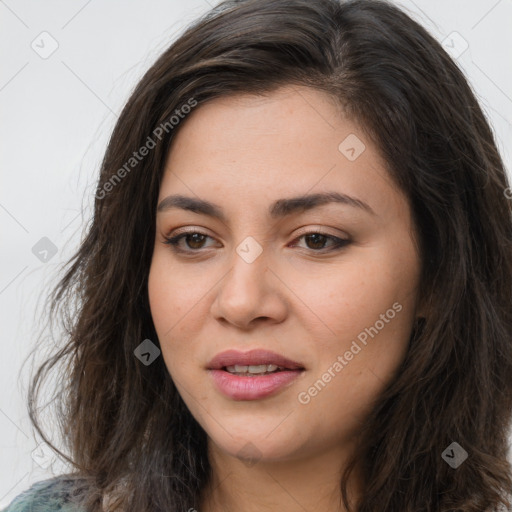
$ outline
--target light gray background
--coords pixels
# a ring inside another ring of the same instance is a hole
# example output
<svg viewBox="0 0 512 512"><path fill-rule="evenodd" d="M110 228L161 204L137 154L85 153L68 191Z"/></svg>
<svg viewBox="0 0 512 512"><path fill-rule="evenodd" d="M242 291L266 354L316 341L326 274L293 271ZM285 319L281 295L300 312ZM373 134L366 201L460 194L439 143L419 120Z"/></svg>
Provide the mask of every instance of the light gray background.
<svg viewBox="0 0 512 512"><path fill-rule="evenodd" d="M34 345L40 322L45 318L40 304L49 285L55 283L57 270L76 247L90 215L97 171L109 134L124 103L141 75L188 23L218 2L204 0L106 1L93 0L51 1L0 0L0 45L1 51L0 84L0 136L2 185L0 191L0 219L2 230L2 249L0 254L1 374L0 405L0 509L33 482L58 474L66 468L52 461L51 454L35 439L27 416L25 400L30 365L21 365ZM494 128L507 168L511 170L512 100L511 48L512 44L512 0L473 0L462 3L458 0L400 0L399 4L441 41L445 40L469 79ZM47 237L57 247L57 253L44 264L31 250L42 237ZM58 48L49 56L45 55L58 43ZM38 353L42 359L44 351L42 346Z"/></svg>

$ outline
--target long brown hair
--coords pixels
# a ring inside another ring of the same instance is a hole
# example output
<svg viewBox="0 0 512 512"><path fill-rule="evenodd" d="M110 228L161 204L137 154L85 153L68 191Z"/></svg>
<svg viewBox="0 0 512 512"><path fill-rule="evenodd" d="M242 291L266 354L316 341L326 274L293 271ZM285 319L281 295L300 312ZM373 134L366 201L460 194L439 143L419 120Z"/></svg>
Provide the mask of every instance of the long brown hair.
<svg viewBox="0 0 512 512"><path fill-rule="evenodd" d="M509 504L512 481L507 452L512 409L512 208L504 193L509 184L490 126L460 69L431 35L396 6L376 0L250 0L224 2L189 27L148 70L124 107L112 135L101 168L92 223L50 299L52 316L64 319L62 347L40 367L32 382L29 399L31 417L40 434L48 441L38 423L40 389L53 369L65 369L55 402L71 463L85 484L88 511L100 511L103 497L116 495L121 510L141 512L198 510L200 495L211 475L205 433L189 412L176 389L161 357L146 367L133 353L145 338L159 345L149 309L147 283L154 241L156 203L169 144L186 119L187 106L196 109L211 99L236 93L266 94L285 84L305 85L328 93L352 119L361 124L381 152L392 178L410 201L423 259L421 291L427 314L412 330L408 352L394 380L387 386L366 423L356 455L339 485L346 505L345 484L356 463L363 468L365 485L357 512L492 511ZM466 451L469 458L454 470L441 455L454 441ZM145 145L149 151L142 157L130 160Z"/></svg>

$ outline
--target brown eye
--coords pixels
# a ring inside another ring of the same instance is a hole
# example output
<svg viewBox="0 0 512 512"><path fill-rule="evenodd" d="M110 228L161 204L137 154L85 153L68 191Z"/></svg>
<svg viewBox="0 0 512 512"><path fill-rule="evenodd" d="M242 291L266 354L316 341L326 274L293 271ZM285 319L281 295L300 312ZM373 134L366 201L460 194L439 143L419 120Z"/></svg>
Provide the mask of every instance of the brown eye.
<svg viewBox="0 0 512 512"><path fill-rule="evenodd" d="M175 250L181 252L192 252L197 251L205 247L204 243L208 238L212 238L207 235L199 232L188 232L186 233L182 233L176 236L172 237L166 237L163 243L171 246ZM185 242L185 247L181 243L183 239Z"/></svg>
<svg viewBox="0 0 512 512"><path fill-rule="evenodd" d="M186 242L188 246L194 249L197 249L202 248L202 244L203 244L206 237L203 235L199 233L193 233L191 234L186 234L185 237Z"/></svg>
<svg viewBox="0 0 512 512"><path fill-rule="evenodd" d="M328 252L340 249L349 244L350 240L346 239L342 239L334 236L319 232L311 232L302 235L295 240L305 239L306 248L316 252ZM330 247L325 245L330 242ZM298 244L294 244L295 247Z"/></svg>
<svg viewBox="0 0 512 512"><path fill-rule="evenodd" d="M326 236L319 233L314 233L306 235L305 234L305 238L308 248L315 249L323 249L325 244L328 239ZM307 243L308 241L311 243Z"/></svg>
<svg viewBox="0 0 512 512"><path fill-rule="evenodd" d="M173 250L177 252L193 254L194 253L200 253L202 249L209 248L205 243L208 239L214 240L213 238L201 232L185 232L172 237L166 237L163 243L171 246ZM294 242L304 239L306 246L302 248L305 248L317 253L334 251L342 248L351 242L347 239L343 239L330 235L319 232L312 232L301 235ZM299 246L295 242L292 246Z"/></svg>

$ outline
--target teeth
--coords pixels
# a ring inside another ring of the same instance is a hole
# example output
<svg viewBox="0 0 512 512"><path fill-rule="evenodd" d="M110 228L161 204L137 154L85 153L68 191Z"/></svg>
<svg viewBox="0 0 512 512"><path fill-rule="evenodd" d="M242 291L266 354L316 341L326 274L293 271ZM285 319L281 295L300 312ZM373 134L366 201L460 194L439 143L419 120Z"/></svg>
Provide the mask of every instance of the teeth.
<svg viewBox="0 0 512 512"><path fill-rule="evenodd" d="M248 365L250 366L243 365L239 365L227 366L226 370L231 373L242 374L262 374L275 371L279 369L284 369L273 364L263 364L261 365Z"/></svg>

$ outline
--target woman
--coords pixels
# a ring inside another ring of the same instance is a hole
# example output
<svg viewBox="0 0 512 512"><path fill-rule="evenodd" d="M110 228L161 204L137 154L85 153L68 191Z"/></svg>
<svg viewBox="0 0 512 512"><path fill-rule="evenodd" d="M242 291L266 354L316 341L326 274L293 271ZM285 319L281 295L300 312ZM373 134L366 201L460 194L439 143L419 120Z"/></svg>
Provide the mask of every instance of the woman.
<svg viewBox="0 0 512 512"><path fill-rule="evenodd" d="M44 377L63 363L68 370L61 394L60 418L74 472L37 484L17 498L6 511L42 510L205 511L301 510L330 511L494 511L510 505L511 471L507 456L507 437L512 412L511 219L507 177L490 128L461 71L424 29L395 7L379 1L293 0L223 2L186 31L147 72L121 113L102 164L91 227L52 298L55 310L79 302L78 312L66 315L68 336L62 349L37 372L30 393L30 415L38 428L37 395Z"/></svg>

